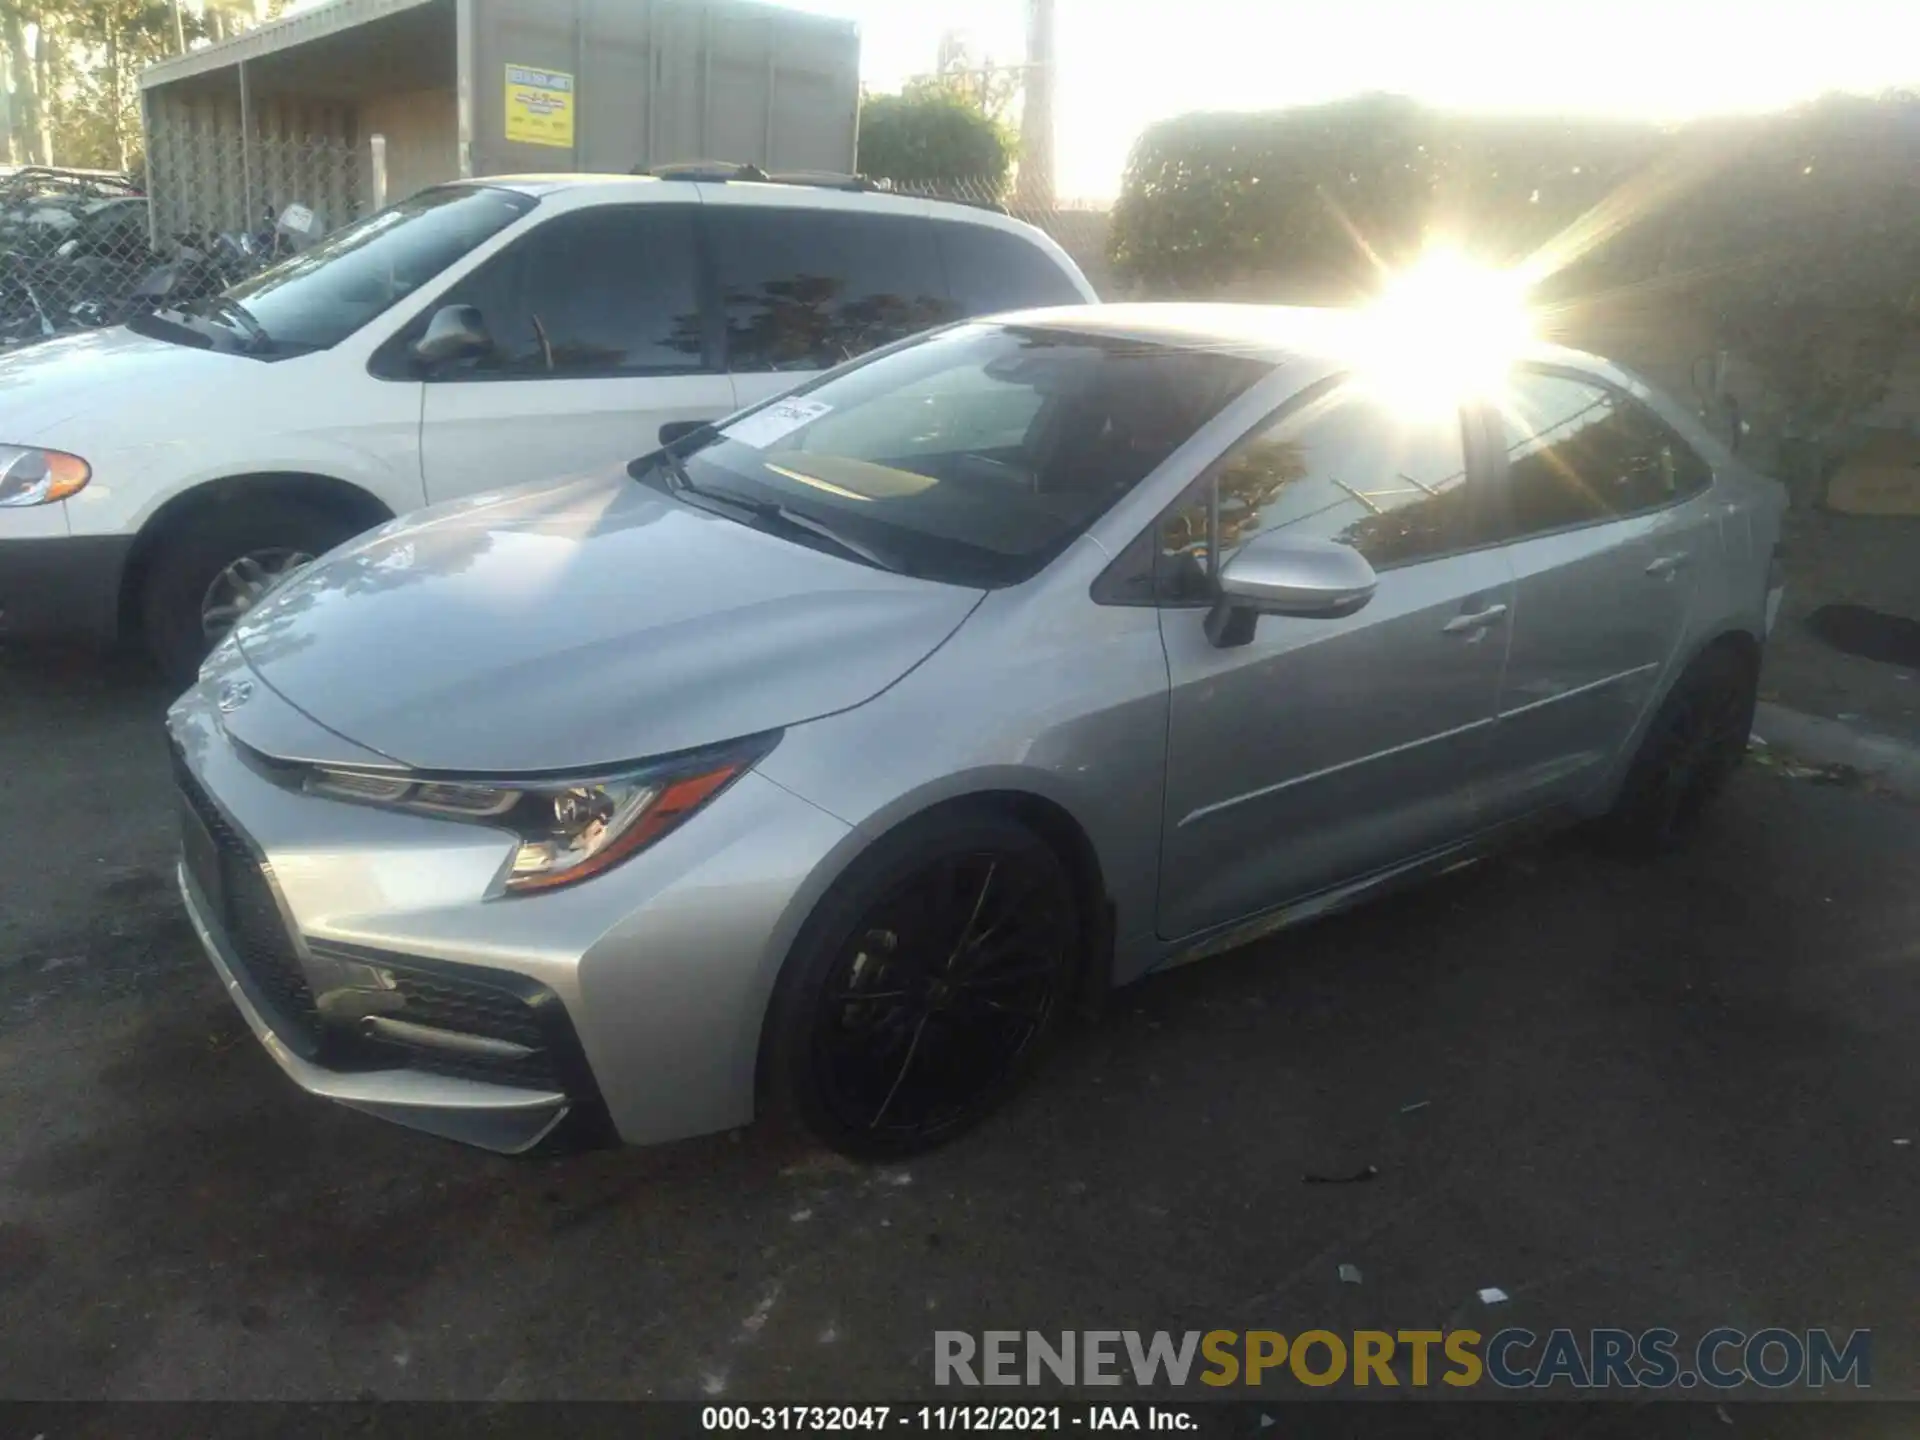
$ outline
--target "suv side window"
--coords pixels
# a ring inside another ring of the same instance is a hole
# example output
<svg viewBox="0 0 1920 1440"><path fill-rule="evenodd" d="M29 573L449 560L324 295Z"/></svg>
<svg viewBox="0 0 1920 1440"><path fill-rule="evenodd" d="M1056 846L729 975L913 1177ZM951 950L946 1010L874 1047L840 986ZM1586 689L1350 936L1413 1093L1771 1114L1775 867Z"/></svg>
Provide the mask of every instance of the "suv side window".
<svg viewBox="0 0 1920 1440"><path fill-rule="evenodd" d="M1409 419L1350 384L1336 382L1294 402L1243 438L1160 523L1156 590L1164 599L1187 600L1211 597L1210 575L1254 535L1276 530L1352 545L1382 570L1470 549L1484 539L1468 477L1460 415L1425 421Z"/></svg>
<svg viewBox="0 0 1920 1440"><path fill-rule="evenodd" d="M968 316L1033 307L1085 304L1083 296L1059 265L1043 250L1018 235L985 225L958 221L940 221L935 226L948 286L960 313Z"/></svg>
<svg viewBox="0 0 1920 1440"><path fill-rule="evenodd" d="M725 312L729 370L740 372L821 370L954 317L941 271L931 226L917 217L875 215L851 211L715 205L705 215Z"/></svg>
<svg viewBox="0 0 1920 1440"><path fill-rule="evenodd" d="M1705 490L1712 481L1712 467L1645 405L1600 383L1559 374L1528 372L1514 376L1500 411L1507 457L1510 539L1614 519L1670 505Z"/></svg>
<svg viewBox="0 0 1920 1440"><path fill-rule="evenodd" d="M462 283L442 303L476 305L494 342L492 352L439 378L557 378L688 373L704 370L694 209L686 206L627 205L599 207L565 214L541 226Z"/></svg>

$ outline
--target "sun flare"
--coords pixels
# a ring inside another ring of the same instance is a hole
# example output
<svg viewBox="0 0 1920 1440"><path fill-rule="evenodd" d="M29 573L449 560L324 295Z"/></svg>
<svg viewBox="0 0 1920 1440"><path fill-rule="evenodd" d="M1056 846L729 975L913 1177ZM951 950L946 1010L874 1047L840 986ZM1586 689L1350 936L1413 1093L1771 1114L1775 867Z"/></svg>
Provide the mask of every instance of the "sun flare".
<svg viewBox="0 0 1920 1440"><path fill-rule="evenodd" d="M1361 334L1364 366L1371 382L1399 405L1421 412L1450 408L1467 396L1487 396L1498 391L1510 365L1536 338L1526 278L1518 272L1486 266L1451 248L1434 248L1409 267L1391 276L1381 294L1365 311Z"/></svg>

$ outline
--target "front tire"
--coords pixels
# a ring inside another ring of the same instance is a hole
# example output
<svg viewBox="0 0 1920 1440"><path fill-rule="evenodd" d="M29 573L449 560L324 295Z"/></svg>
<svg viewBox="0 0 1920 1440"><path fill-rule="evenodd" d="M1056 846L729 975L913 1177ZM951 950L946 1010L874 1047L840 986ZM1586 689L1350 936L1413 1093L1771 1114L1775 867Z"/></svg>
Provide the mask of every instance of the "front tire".
<svg viewBox="0 0 1920 1440"><path fill-rule="evenodd" d="M1709 804L1718 796L1747 750L1757 698L1758 659L1730 645L1717 645L1700 655L1678 681L1654 717L1631 764L1616 803L1601 823L1601 835L1611 849L1630 856L1651 857L1670 851L1690 833Z"/></svg>
<svg viewBox="0 0 1920 1440"><path fill-rule="evenodd" d="M1067 870L1053 850L1026 826L990 811L939 812L909 823L854 863L810 918L782 974L770 1019L768 1052L775 1095L821 1142L843 1154L868 1161L904 1158L952 1140L996 1110L1032 1072L1054 1038L1072 995L1083 943L1078 909Z"/></svg>
<svg viewBox="0 0 1920 1440"><path fill-rule="evenodd" d="M358 532L359 527L339 517L292 499L266 498L238 501L199 513L163 542L147 572L140 599L143 634L151 660L168 681L181 687L191 683L207 653L276 582Z"/></svg>

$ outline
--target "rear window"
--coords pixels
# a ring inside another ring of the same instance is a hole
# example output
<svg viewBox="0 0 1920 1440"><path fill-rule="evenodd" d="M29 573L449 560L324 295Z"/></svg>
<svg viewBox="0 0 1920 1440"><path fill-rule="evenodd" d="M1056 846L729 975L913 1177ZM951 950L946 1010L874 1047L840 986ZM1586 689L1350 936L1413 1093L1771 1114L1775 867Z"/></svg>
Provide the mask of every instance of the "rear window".
<svg viewBox="0 0 1920 1440"><path fill-rule="evenodd" d="M1021 235L985 225L943 220L935 226L949 291L960 313L967 316L1034 307L1085 304L1085 297L1051 255Z"/></svg>
<svg viewBox="0 0 1920 1440"><path fill-rule="evenodd" d="M714 205L706 213L724 308L729 369L746 372L807 371L827 368L955 317L931 227L915 217L870 215L852 211Z"/></svg>

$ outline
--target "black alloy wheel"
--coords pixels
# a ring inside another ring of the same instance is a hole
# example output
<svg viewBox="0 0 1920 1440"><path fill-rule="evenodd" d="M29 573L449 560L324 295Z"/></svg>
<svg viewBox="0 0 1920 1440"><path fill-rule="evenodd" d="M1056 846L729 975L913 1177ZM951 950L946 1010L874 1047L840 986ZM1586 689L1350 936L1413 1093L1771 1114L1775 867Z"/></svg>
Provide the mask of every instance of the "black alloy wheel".
<svg viewBox="0 0 1920 1440"><path fill-rule="evenodd" d="M931 818L890 839L825 902L820 924L790 964L777 1037L788 1095L811 1130L836 1150L862 1158L891 1158L917 1153L953 1137L991 1113L1029 1071L1070 1003L1080 939L1075 897L1060 859L1037 836L1011 819L982 815Z"/></svg>

